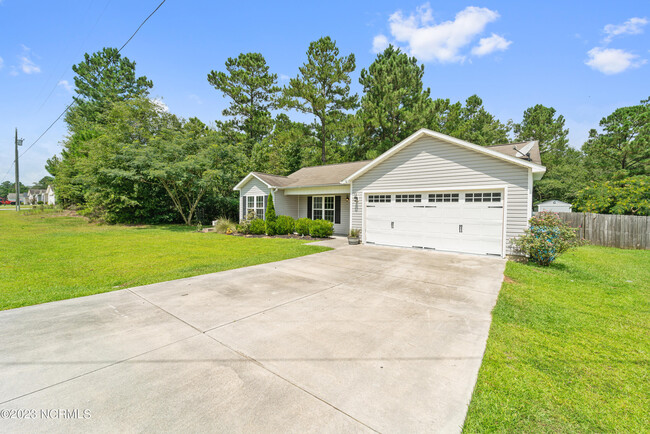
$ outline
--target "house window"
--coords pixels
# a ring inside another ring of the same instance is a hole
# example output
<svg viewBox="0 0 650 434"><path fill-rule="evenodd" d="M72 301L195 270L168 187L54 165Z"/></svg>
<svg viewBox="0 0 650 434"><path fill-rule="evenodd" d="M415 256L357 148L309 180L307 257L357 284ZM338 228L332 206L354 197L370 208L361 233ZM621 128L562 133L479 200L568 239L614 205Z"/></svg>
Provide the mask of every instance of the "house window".
<svg viewBox="0 0 650 434"><path fill-rule="evenodd" d="M264 219L265 213L264 202L264 196L246 196L247 204L247 215L250 210L254 210L256 218Z"/></svg>
<svg viewBox="0 0 650 434"><path fill-rule="evenodd" d="M459 202L459 194L457 193L436 193L434 194L429 194L428 201L431 202Z"/></svg>
<svg viewBox="0 0 650 434"><path fill-rule="evenodd" d="M371 203L390 203L391 201L391 195L369 195L368 198L368 202Z"/></svg>
<svg viewBox="0 0 650 434"><path fill-rule="evenodd" d="M481 202L501 202L502 194L503 193L497 192L487 193L465 193L465 202L472 202L476 203Z"/></svg>
<svg viewBox="0 0 650 434"><path fill-rule="evenodd" d="M335 218L335 200L334 196L314 196L312 199L312 215L313 219L323 219L329 221L334 222Z"/></svg>
<svg viewBox="0 0 650 434"><path fill-rule="evenodd" d="M395 197L395 202L398 203L420 203L421 201L421 194L396 194Z"/></svg>

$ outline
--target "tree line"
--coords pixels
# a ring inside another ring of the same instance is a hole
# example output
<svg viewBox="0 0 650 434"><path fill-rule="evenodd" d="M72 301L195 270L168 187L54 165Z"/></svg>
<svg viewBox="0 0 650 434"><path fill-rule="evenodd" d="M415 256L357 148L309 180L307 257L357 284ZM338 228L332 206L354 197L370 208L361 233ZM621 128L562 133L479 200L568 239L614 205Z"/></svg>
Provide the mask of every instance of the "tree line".
<svg viewBox="0 0 650 434"><path fill-rule="evenodd" d="M170 113L149 96L153 81L136 74L135 63L110 47L86 56L73 67L75 88L74 103L64 118L68 129L61 154L48 160L46 168L54 177L58 201L97 219L125 223L204 222L218 216L237 217L237 196L231 189L249 170L286 175L306 166L373 159L420 128L429 128L482 146L538 139L546 176L535 184L535 200L558 199L608 212L644 213L638 202L647 196L650 167L650 105L647 99L635 106L619 108L600 122L601 131L592 130L581 151L569 146L565 119L553 108L539 104L525 110L521 122L501 121L487 111L481 98L475 94L462 103L433 97L423 83L425 67L393 45L377 56L371 65L360 71L361 96L353 93L350 87L356 62L354 54L342 54L329 36L310 43L305 60L295 76L282 87L261 53L243 53L226 61L223 69L208 72L206 80L230 102L212 127L195 118L185 119ZM616 189L625 190L632 184L642 199L624 199L636 203L622 207ZM298 122L289 117L298 112L312 122Z"/></svg>

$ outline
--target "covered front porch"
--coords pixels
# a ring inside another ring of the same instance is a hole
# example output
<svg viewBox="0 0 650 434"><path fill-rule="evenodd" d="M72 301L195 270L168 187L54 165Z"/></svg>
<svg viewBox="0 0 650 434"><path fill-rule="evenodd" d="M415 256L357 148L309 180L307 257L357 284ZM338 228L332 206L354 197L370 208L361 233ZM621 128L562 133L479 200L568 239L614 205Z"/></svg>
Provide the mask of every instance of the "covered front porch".
<svg viewBox="0 0 650 434"><path fill-rule="evenodd" d="M295 218L325 219L334 223L334 235L348 235L350 227L350 202L349 185L333 185L329 186L287 188L276 188L273 194L277 214L288 215Z"/></svg>

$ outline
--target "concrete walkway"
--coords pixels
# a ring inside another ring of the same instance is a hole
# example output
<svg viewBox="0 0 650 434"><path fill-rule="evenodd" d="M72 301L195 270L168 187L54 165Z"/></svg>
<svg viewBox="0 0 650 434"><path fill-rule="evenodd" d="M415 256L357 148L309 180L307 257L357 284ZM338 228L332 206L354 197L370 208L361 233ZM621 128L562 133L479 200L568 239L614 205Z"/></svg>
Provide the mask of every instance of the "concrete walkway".
<svg viewBox="0 0 650 434"><path fill-rule="evenodd" d="M505 261L495 258L368 246L346 246L340 241L336 250L284 261L91 296L0 312L0 431L58 432L213 431L244 432L458 432L462 425L481 362L490 323L490 313L499 291Z"/></svg>

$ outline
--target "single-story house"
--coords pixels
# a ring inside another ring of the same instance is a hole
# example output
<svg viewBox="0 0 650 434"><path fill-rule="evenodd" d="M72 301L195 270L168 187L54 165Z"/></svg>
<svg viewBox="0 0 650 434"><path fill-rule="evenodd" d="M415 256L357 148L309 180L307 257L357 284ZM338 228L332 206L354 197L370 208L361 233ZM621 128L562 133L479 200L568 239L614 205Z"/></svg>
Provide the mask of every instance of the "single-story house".
<svg viewBox="0 0 650 434"><path fill-rule="evenodd" d="M538 212L546 211L555 212L571 212L572 206L571 204L558 200L547 200L536 205Z"/></svg>
<svg viewBox="0 0 650 434"><path fill-rule="evenodd" d="M234 187L240 194L240 221L252 209L260 219L264 217L268 195L272 193L277 214L300 218L324 219L334 222L334 233L345 235L351 228L360 229L363 243L504 256L513 252L509 241L523 233L532 214L532 200L533 182L541 178L547 169L541 164L538 141L484 147L426 129L421 129L373 160L303 168L287 176L251 172Z"/></svg>
<svg viewBox="0 0 650 434"><path fill-rule="evenodd" d="M48 205L55 205L56 203L56 197L52 185L48 185L48 186L45 192L45 200L44 202Z"/></svg>
<svg viewBox="0 0 650 434"><path fill-rule="evenodd" d="M46 189L29 189L27 194L28 198L28 203L32 204L36 204L40 202L45 203L46 203L46 199L45 195L46 193Z"/></svg>
<svg viewBox="0 0 650 434"><path fill-rule="evenodd" d="M27 204L28 202L28 197L27 193L20 193L20 204ZM7 198L7 200L14 204L16 203L16 193L8 193Z"/></svg>

